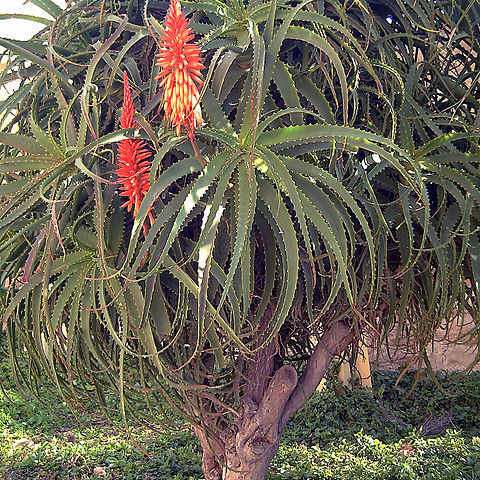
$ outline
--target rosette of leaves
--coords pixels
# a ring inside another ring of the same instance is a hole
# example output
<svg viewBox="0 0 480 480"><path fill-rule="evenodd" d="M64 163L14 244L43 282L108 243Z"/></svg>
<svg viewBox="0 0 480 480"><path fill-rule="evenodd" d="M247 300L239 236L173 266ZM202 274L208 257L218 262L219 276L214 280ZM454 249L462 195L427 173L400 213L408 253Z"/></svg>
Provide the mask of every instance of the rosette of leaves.
<svg viewBox="0 0 480 480"><path fill-rule="evenodd" d="M438 332L469 311L473 319L463 330L464 338L478 338L478 108L477 27L470 16L471 6L453 2L282 2L183 2L208 69L200 98L206 125L196 131L196 142L207 166L201 166L186 137L177 137L163 121L155 65L156 42L168 4L164 2L76 1L62 11L50 0L36 0L55 20L29 42L0 41L5 50L2 84L18 78L20 85L0 106L2 129L0 240L4 335L2 342L20 386L36 392L44 374L70 405L95 396L109 413L108 395L118 394L125 422L137 417L166 422L172 410L192 424L204 450L203 468L207 479L263 479L289 417L311 396L335 354L345 352L366 329L386 337L393 327L409 338L414 359L429 366L426 348ZM115 143L129 135L147 139L152 150L151 186L134 221L122 208L115 176ZM128 71L135 95L137 130L118 130L124 69ZM145 237L142 226L152 206L155 220Z"/></svg>

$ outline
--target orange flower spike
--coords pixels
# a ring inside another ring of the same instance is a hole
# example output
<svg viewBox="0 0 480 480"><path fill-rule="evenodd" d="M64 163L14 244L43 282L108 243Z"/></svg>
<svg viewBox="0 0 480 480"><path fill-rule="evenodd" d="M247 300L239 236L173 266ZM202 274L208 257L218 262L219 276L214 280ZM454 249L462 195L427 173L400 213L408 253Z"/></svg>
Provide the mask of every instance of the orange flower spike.
<svg viewBox="0 0 480 480"><path fill-rule="evenodd" d="M119 142L118 155L118 166L116 172L120 186L121 196L127 197L127 201L121 206L130 212L133 208L133 217L137 216L141 202L150 188L150 163L148 159L151 157L151 152L147 149L144 141L139 139L124 139ZM128 79L127 72L124 72L124 99L122 113L120 120L120 124L121 128L134 128L138 126L133 117L135 112ZM151 224L153 224L154 219L151 210L147 214ZM145 222L144 229L144 234L146 234L148 228Z"/></svg>
<svg viewBox="0 0 480 480"><path fill-rule="evenodd" d="M198 87L202 85L201 70L205 68L202 63L200 56L200 50L198 46L189 42L194 39L194 34L181 10L179 0L172 0L167 13L164 32L160 36L160 51L156 64L162 68L156 78L161 80L160 87L164 88L163 98L165 107L165 115L167 119L176 129L177 136L180 135L182 125L186 128L188 136L192 139L197 125L201 125L203 122L200 104Z"/></svg>

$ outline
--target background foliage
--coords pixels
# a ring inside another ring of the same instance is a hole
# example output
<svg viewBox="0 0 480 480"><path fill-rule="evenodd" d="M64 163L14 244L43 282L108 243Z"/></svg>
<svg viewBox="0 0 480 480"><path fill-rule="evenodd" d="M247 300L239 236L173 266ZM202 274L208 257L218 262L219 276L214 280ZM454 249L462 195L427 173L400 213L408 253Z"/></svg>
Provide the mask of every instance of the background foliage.
<svg viewBox="0 0 480 480"><path fill-rule="evenodd" d="M410 373L395 387L396 374L392 372L376 372L374 376L374 394L359 390L335 393L332 383L291 420L288 426L280 449L272 464L271 478L294 479L329 478L366 479L473 479L478 477L478 458L480 454L478 409L480 405L478 393L478 373L455 378L450 375L439 375L439 381L449 394L445 396L431 379L420 380L412 395L404 400L414 378ZM130 439L122 431L121 419L118 414L111 425L96 415L94 405L79 414L79 424L66 406L61 406L55 397L48 394L42 396L44 403L25 399L19 395L9 377L9 364L2 363L1 379L11 401L0 394L0 428L3 440L0 450L0 474L7 479L44 479L48 480L118 478L129 480L150 480L166 478L189 480L202 478L200 448L194 437L179 423L176 431L164 430L159 433L144 427L132 429ZM416 430L429 415L444 419L451 414L440 434L424 437ZM24 438L32 443L13 448L15 442ZM93 473L95 467L104 469L105 478Z"/></svg>

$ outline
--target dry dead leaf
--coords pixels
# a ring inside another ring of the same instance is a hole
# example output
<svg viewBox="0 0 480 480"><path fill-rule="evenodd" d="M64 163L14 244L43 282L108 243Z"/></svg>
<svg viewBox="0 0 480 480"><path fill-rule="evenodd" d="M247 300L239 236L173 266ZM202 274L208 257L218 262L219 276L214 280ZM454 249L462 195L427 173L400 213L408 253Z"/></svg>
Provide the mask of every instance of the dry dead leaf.
<svg viewBox="0 0 480 480"><path fill-rule="evenodd" d="M102 467L95 467L93 470L93 474L95 474L104 477L102 476L106 476L106 472L104 468Z"/></svg>
<svg viewBox="0 0 480 480"><path fill-rule="evenodd" d="M30 448L34 446L34 442L31 440L27 438L23 438L18 440L13 443L13 449L24 447Z"/></svg>
<svg viewBox="0 0 480 480"><path fill-rule="evenodd" d="M409 441L405 443L401 443L403 444L399 447L401 448L393 453L396 453L397 455L406 456L411 456L414 452L414 450Z"/></svg>

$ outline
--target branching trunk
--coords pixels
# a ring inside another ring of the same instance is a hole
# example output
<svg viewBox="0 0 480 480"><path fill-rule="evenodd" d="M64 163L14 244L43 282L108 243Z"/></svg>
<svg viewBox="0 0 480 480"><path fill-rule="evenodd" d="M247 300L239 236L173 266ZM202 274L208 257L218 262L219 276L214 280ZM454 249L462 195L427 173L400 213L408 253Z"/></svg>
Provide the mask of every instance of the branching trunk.
<svg viewBox="0 0 480 480"><path fill-rule="evenodd" d="M343 323L338 323L323 335L300 377L292 366L286 365L277 370L269 382L265 382L262 395L259 395L260 376L259 371L273 368L270 363L259 364L254 376L254 388L246 388L238 420L214 440L203 431L195 431L202 445L203 453L203 467L206 480L264 480L271 461L277 452L285 426L290 417L303 406L315 391L335 356L344 351L354 338L354 332ZM267 346L268 355L272 354Z"/></svg>

